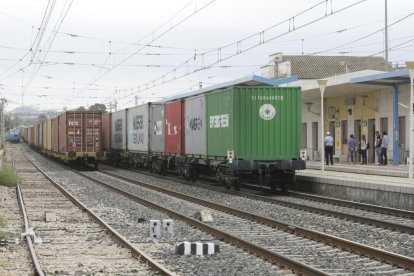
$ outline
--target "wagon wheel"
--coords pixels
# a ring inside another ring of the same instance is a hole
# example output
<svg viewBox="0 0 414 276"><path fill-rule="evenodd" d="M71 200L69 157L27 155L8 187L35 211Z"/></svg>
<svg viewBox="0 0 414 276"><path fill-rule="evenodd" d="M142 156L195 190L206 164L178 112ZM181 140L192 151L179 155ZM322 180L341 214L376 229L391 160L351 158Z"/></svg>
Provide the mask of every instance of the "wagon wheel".
<svg viewBox="0 0 414 276"><path fill-rule="evenodd" d="M236 191L240 191L241 181L240 177L233 177L233 181L232 179L234 190Z"/></svg>

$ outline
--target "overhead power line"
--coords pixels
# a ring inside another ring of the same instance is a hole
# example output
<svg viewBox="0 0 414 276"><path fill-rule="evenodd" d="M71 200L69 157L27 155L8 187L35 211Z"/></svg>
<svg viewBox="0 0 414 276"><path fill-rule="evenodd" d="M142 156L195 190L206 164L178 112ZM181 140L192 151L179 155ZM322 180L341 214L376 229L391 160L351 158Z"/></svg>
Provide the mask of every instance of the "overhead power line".
<svg viewBox="0 0 414 276"><path fill-rule="evenodd" d="M365 0L360 0L334 11L332 2L329 10L328 1L324 0L310 7L287 19L277 23L263 30L235 42L198 54L194 54L194 56L186 60L172 70L153 80L142 85L130 88L130 90L135 90L137 91L116 99L119 100L132 96L136 94L190 75L201 71L210 69L212 66L239 55L245 52L270 42L278 38L310 25L335 14L339 13L367 1ZM297 23L305 13L307 18L310 11L314 12L317 7L322 8L323 16L319 15L314 18L308 20L301 24L297 25ZM194 68L196 69L191 70L189 64L199 62L199 65ZM208 61L207 59L212 53L216 54L214 60ZM274 30L278 27L284 27L286 30L278 32ZM224 56L223 53L227 50L232 50L231 54ZM111 94L108 98L112 97L115 94Z"/></svg>
<svg viewBox="0 0 414 276"><path fill-rule="evenodd" d="M109 73L134 56L145 48L146 48L148 44L151 44L156 41L175 28L212 4L215 0L210 0L203 5L199 7L195 7L194 11L177 22L173 24L172 20L186 8L189 4L194 2L197 3L197 1L192 1L181 9L170 18L159 26L154 31L147 35L139 39L138 42L150 36L150 40L131 54L113 66L108 70L107 70L94 79L91 83L95 83L101 79ZM170 22L170 26L166 27L168 28L164 30L161 29ZM162 31L158 34L156 32L160 30Z"/></svg>
<svg viewBox="0 0 414 276"><path fill-rule="evenodd" d="M315 55L320 54L326 52L330 52L330 51L350 45L354 43L365 39L372 36L373 35L383 31L384 29L385 28L381 28L377 30L361 37L341 45L333 47L330 48L325 50L314 52L308 55ZM399 23L414 15L414 13L411 13L407 15L388 25L388 27L390 27Z"/></svg>

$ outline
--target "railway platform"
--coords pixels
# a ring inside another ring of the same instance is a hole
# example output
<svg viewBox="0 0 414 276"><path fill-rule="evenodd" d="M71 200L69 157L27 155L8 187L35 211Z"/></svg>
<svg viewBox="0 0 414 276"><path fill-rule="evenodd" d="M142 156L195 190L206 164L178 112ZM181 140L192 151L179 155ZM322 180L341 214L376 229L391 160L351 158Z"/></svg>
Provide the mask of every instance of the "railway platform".
<svg viewBox="0 0 414 276"><path fill-rule="evenodd" d="M352 165L339 163L334 165L324 166L324 172L321 171L321 166L320 162L307 161L307 170L297 172L297 183L293 185L294 190L318 194L324 196L331 196L354 201L362 202L370 204L378 204L390 207L414 210L414 180L409 181L408 174L408 165L402 165L397 166L389 165L379 165L373 164L359 165L361 164Z"/></svg>

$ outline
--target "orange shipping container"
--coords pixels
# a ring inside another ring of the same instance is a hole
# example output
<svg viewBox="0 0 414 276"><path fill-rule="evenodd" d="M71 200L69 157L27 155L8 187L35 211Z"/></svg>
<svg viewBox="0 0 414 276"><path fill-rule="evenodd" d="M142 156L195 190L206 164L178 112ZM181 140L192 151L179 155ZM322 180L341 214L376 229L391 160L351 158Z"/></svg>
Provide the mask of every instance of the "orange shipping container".
<svg viewBox="0 0 414 276"><path fill-rule="evenodd" d="M71 151L76 152L96 152L101 151L102 120L102 115L100 112L86 111L81 112L79 111L68 111L58 116L59 124L59 131L52 134L54 135L58 135L58 146L60 152L67 152Z"/></svg>

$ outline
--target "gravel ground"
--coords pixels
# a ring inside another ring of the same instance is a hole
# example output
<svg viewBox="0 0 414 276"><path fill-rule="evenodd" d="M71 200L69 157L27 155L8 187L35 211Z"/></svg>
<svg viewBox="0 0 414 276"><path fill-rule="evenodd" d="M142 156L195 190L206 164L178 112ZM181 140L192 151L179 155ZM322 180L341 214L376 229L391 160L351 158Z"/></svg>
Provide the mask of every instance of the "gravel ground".
<svg viewBox="0 0 414 276"><path fill-rule="evenodd" d="M20 235L22 232L23 221L20 212L15 188L4 187L0 186L0 215L4 221L5 227L0 229L7 241L14 242L16 238L20 239ZM0 275L24 275L33 274L30 261L30 256L27 243L24 241L17 245L10 243L8 247L0 247Z"/></svg>
<svg viewBox="0 0 414 276"><path fill-rule="evenodd" d="M158 178L124 170L116 170L117 173L140 180L165 188L169 188L175 191L198 197L233 208L255 213L259 215L264 215L273 219L333 235L349 240L357 242L410 257L414 257L414 235L406 234L379 228L367 225L312 213L301 210L293 209L277 205L239 197L221 193L172 181L158 179Z"/></svg>
<svg viewBox="0 0 414 276"><path fill-rule="evenodd" d="M290 270L285 270L262 260L237 248L217 240L210 236L179 221L174 222L174 237L164 237L154 240L149 237L149 219L170 219L166 215L132 202L99 186L94 183L72 173L34 153L33 158L44 168L51 177L58 179L60 183L89 207L119 232L141 248L146 250L151 256L165 265L171 270L183 275L287 275L291 274ZM199 256L194 255L182 256L175 253L175 245L182 241L210 241L220 245L220 254ZM138 223L143 218L144 222Z"/></svg>

